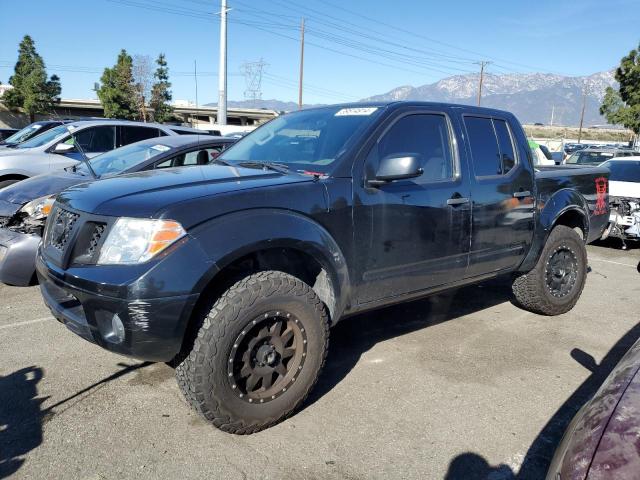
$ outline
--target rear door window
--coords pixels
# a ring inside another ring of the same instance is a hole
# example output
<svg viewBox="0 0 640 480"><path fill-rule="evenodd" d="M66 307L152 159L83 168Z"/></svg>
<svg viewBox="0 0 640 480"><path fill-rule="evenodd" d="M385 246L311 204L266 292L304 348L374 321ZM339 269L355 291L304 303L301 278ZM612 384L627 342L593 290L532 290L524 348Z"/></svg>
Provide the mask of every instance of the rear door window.
<svg viewBox="0 0 640 480"><path fill-rule="evenodd" d="M151 138L158 137L165 134L158 129L150 127L134 126L119 126L120 136L119 146L122 146Z"/></svg>
<svg viewBox="0 0 640 480"><path fill-rule="evenodd" d="M507 124L504 120L497 119L493 119L493 123L498 141L501 156L502 168L502 174L506 174L514 167L516 162L512 137Z"/></svg>
<svg viewBox="0 0 640 480"><path fill-rule="evenodd" d="M512 134L508 124L504 119L466 116L464 118L476 178L500 175L505 175L515 167L517 161Z"/></svg>
<svg viewBox="0 0 640 480"><path fill-rule="evenodd" d="M493 176L502 174L502 164L498 142L491 119L482 117L464 117L464 121L468 136L469 144L471 151L475 175L477 177Z"/></svg>

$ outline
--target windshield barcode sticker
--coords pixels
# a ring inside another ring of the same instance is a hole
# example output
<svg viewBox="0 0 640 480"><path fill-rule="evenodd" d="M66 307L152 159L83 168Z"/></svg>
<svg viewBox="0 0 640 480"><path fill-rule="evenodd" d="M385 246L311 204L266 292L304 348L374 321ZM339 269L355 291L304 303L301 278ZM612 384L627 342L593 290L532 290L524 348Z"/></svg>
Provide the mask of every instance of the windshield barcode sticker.
<svg viewBox="0 0 640 480"><path fill-rule="evenodd" d="M334 116L366 116L370 115L376 111L378 107L360 107L356 108L345 108L338 111Z"/></svg>
<svg viewBox="0 0 640 480"><path fill-rule="evenodd" d="M165 152L171 149L169 147L162 145L158 144L151 147L151 148L160 152Z"/></svg>

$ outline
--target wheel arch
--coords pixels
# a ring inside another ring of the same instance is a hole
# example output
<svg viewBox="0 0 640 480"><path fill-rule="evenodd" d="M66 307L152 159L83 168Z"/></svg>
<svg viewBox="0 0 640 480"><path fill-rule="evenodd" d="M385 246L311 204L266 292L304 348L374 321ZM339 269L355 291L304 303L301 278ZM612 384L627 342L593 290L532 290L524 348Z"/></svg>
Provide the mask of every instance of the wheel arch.
<svg viewBox="0 0 640 480"><path fill-rule="evenodd" d="M574 189L560 189L547 199L541 207L537 220L532 247L518 271L527 271L533 268L546 243L551 232L556 225L563 225L574 229L579 228L582 232L581 236L585 243L589 235L589 209L586 199Z"/></svg>
<svg viewBox="0 0 640 480"><path fill-rule="evenodd" d="M310 217L294 212L277 209L256 209L226 215L200 225L189 234L199 242L207 258L212 260L211 266L196 285L194 292L206 297L214 291L222 289L240 275L262 270L280 270L298 277L310 285L327 307L332 322L338 320L348 301L349 276L345 258L341 250L327 230Z"/></svg>

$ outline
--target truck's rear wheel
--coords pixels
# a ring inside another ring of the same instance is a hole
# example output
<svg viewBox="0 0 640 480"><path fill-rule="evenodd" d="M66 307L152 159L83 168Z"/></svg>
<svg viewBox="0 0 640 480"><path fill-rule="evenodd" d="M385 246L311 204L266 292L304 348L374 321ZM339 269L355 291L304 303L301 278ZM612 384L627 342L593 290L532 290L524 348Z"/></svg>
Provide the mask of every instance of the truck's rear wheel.
<svg viewBox="0 0 640 480"><path fill-rule="evenodd" d="M198 333L191 352L176 368L177 381L189 403L202 415L217 427L229 433L250 434L271 426L288 417L304 400L316 382L326 356L328 345L328 320L324 306L312 289L302 281L284 272L270 271L248 276L231 287L215 302Z"/></svg>
<svg viewBox="0 0 640 480"><path fill-rule="evenodd" d="M587 255L585 245L580 235L572 229L565 226L556 226L549 235L547 242L537 263L533 270L516 278L512 286L513 292L520 305L527 310L544 315L558 315L570 311L576 304L583 290L587 273Z"/></svg>

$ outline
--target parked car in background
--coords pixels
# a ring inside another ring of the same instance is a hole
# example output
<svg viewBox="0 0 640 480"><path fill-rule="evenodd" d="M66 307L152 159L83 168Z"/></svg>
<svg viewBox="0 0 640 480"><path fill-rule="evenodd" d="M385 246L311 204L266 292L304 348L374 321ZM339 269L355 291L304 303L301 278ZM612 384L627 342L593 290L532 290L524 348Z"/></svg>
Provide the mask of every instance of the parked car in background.
<svg viewBox="0 0 640 480"><path fill-rule="evenodd" d="M611 211L609 225L602 238L613 237L620 238L625 249L627 240L640 241L640 156L623 158L615 158L605 162L601 165L610 169L610 181L609 200Z"/></svg>
<svg viewBox="0 0 640 480"><path fill-rule="evenodd" d="M0 144L0 148L9 148L26 141L46 131L61 125L74 122L71 120L47 120L45 121L41 121L35 122L21 129L14 132L14 134L4 139Z"/></svg>
<svg viewBox="0 0 640 480"><path fill-rule="evenodd" d="M341 105L302 110L273 119L223 153L213 165L166 171L142 172L69 188L57 196L35 261L42 294L53 315L79 336L119 354L176 365L177 380L188 402L214 425L230 433L251 434L290 416L314 386L327 354L329 328L346 316L508 274L516 300L526 309L548 315L564 314L576 305L586 281L588 265L585 244L600 237L610 217L606 197L608 171L603 168L534 167L524 131L515 116L505 111L422 101Z"/></svg>
<svg viewBox="0 0 640 480"><path fill-rule="evenodd" d="M57 194L70 186L90 182L128 173L158 169L203 165L214 161L222 151L236 141L232 139L209 136L190 136L166 136L162 138L152 138L116 149L66 169L33 177L0 190L0 282L11 285L24 286L31 284L35 277L35 258L37 247L41 239L46 219Z"/></svg>
<svg viewBox="0 0 640 480"><path fill-rule="evenodd" d="M205 133L192 128L119 120L95 120L73 122L55 127L22 143L0 151L0 189L24 179L77 164L85 155L90 158L122 146L149 138L185 134L200 134Z"/></svg>
<svg viewBox="0 0 640 480"><path fill-rule="evenodd" d="M530 139L528 142L532 153L534 162L533 162L535 166L545 166L555 165L555 161L547 157L544 152L541 148L540 144Z"/></svg>
<svg viewBox="0 0 640 480"><path fill-rule="evenodd" d="M18 131L17 129L9 128L0 128L0 144L2 144L4 140L16 133Z"/></svg>
<svg viewBox="0 0 640 480"><path fill-rule="evenodd" d="M565 153L565 154L570 155L575 152L582 149L586 148L586 145L579 143L566 143L563 148Z"/></svg>
<svg viewBox="0 0 640 480"><path fill-rule="evenodd" d="M626 157L640 155L640 152L628 149L612 148L589 148L587 149L582 149L573 153L565 160L565 164L570 165L598 165L604 162L612 159L616 157Z"/></svg>
<svg viewBox="0 0 640 480"><path fill-rule="evenodd" d="M574 417L556 451L547 474L547 480L634 480L640 478L640 339L631 348L613 370L593 398L586 403ZM593 369L596 365L594 360L587 368Z"/></svg>

